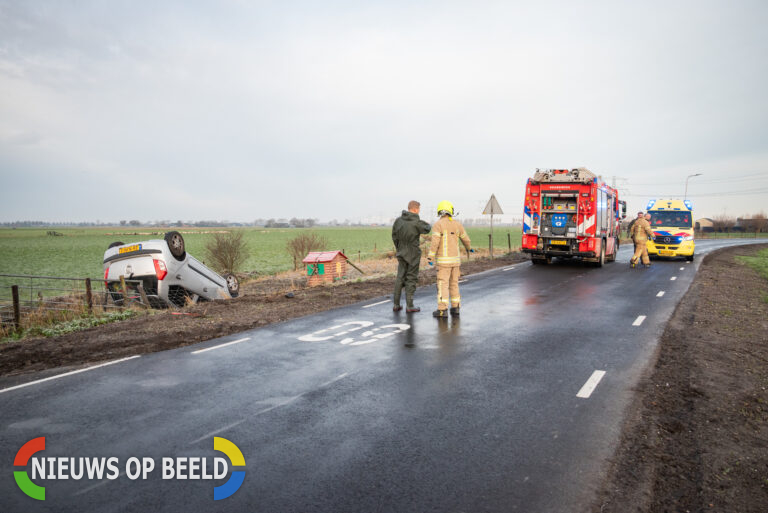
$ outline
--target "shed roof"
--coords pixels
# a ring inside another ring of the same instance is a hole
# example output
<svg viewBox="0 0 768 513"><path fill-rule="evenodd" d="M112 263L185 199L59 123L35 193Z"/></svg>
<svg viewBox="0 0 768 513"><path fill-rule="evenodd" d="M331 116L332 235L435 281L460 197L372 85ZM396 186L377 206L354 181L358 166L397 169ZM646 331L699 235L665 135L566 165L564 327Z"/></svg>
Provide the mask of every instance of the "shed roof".
<svg viewBox="0 0 768 513"><path fill-rule="evenodd" d="M301 261L304 263L316 263L329 262L333 260L337 255L341 255L345 259L349 259L342 252L337 250L338 251L315 252L311 252Z"/></svg>

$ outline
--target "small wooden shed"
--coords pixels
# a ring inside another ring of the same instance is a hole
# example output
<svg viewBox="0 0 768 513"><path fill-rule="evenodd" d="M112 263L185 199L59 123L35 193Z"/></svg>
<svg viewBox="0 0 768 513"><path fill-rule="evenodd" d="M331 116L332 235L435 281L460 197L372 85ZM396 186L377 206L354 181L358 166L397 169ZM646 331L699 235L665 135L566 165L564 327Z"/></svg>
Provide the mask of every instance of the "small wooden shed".
<svg viewBox="0 0 768 513"><path fill-rule="evenodd" d="M336 281L341 279L346 275L348 258L340 251L327 251L325 252L310 252L302 261L306 266L309 286L315 286Z"/></svg>

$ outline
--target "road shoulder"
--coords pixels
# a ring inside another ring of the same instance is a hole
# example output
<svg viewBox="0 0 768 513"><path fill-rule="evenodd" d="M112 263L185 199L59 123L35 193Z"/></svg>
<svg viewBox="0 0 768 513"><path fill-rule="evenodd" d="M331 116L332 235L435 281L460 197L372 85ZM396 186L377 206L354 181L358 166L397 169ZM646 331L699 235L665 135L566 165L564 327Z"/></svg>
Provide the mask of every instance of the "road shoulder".
<svg viewBox="0 0 768 513"><path fill-rule="evenodd" d="M712 253L705 258L693 283L668 324L660 342L655 363L638 385L636 398L630 406L620 442L605 483L592 511L604 512L654 512L675 511L768 512L768 348L768 281L735 257L754 255L768 246L761 244L722 249Z"/></svg>

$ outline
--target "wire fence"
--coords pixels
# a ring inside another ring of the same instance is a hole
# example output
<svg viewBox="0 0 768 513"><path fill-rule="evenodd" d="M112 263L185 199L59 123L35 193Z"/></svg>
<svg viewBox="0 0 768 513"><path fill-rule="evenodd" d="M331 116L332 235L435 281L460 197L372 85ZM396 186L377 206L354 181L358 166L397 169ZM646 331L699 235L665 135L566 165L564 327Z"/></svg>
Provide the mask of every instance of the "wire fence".
<svg viewBox="0 0 768 513"><path fill-rule="evenodd" d="M159 301L155 290L144 290L144 283L140 280L127 280L121 277L119 282L106 283L103 279L75 278L10 274L0 274L0 325L4 330L21 328L30 325L48 324L85 315L99 315L133 306L148 307Z"/></svg>

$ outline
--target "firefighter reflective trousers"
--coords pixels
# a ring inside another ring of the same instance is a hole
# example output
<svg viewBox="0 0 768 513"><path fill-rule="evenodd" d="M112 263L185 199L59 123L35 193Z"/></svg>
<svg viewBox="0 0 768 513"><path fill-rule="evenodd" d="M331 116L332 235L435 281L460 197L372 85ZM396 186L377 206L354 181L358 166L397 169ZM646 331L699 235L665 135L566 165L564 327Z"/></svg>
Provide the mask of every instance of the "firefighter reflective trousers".
<svg viewBox="0 0 768 513"><path fill-rule="evenodd" d="M642 256L642 263L646 265L651 263L650 261L647 249L647 240L635 240L635 251L631 261L636 264Z"/></svg>
<svg viewBox="0 0 768 513"><path fill-rule="evenodd" d="M438 310L446 310L450 307L460 307L460 298L458 281L460 276L460 266L438 266L437 275L437 290Z"/></svg>

